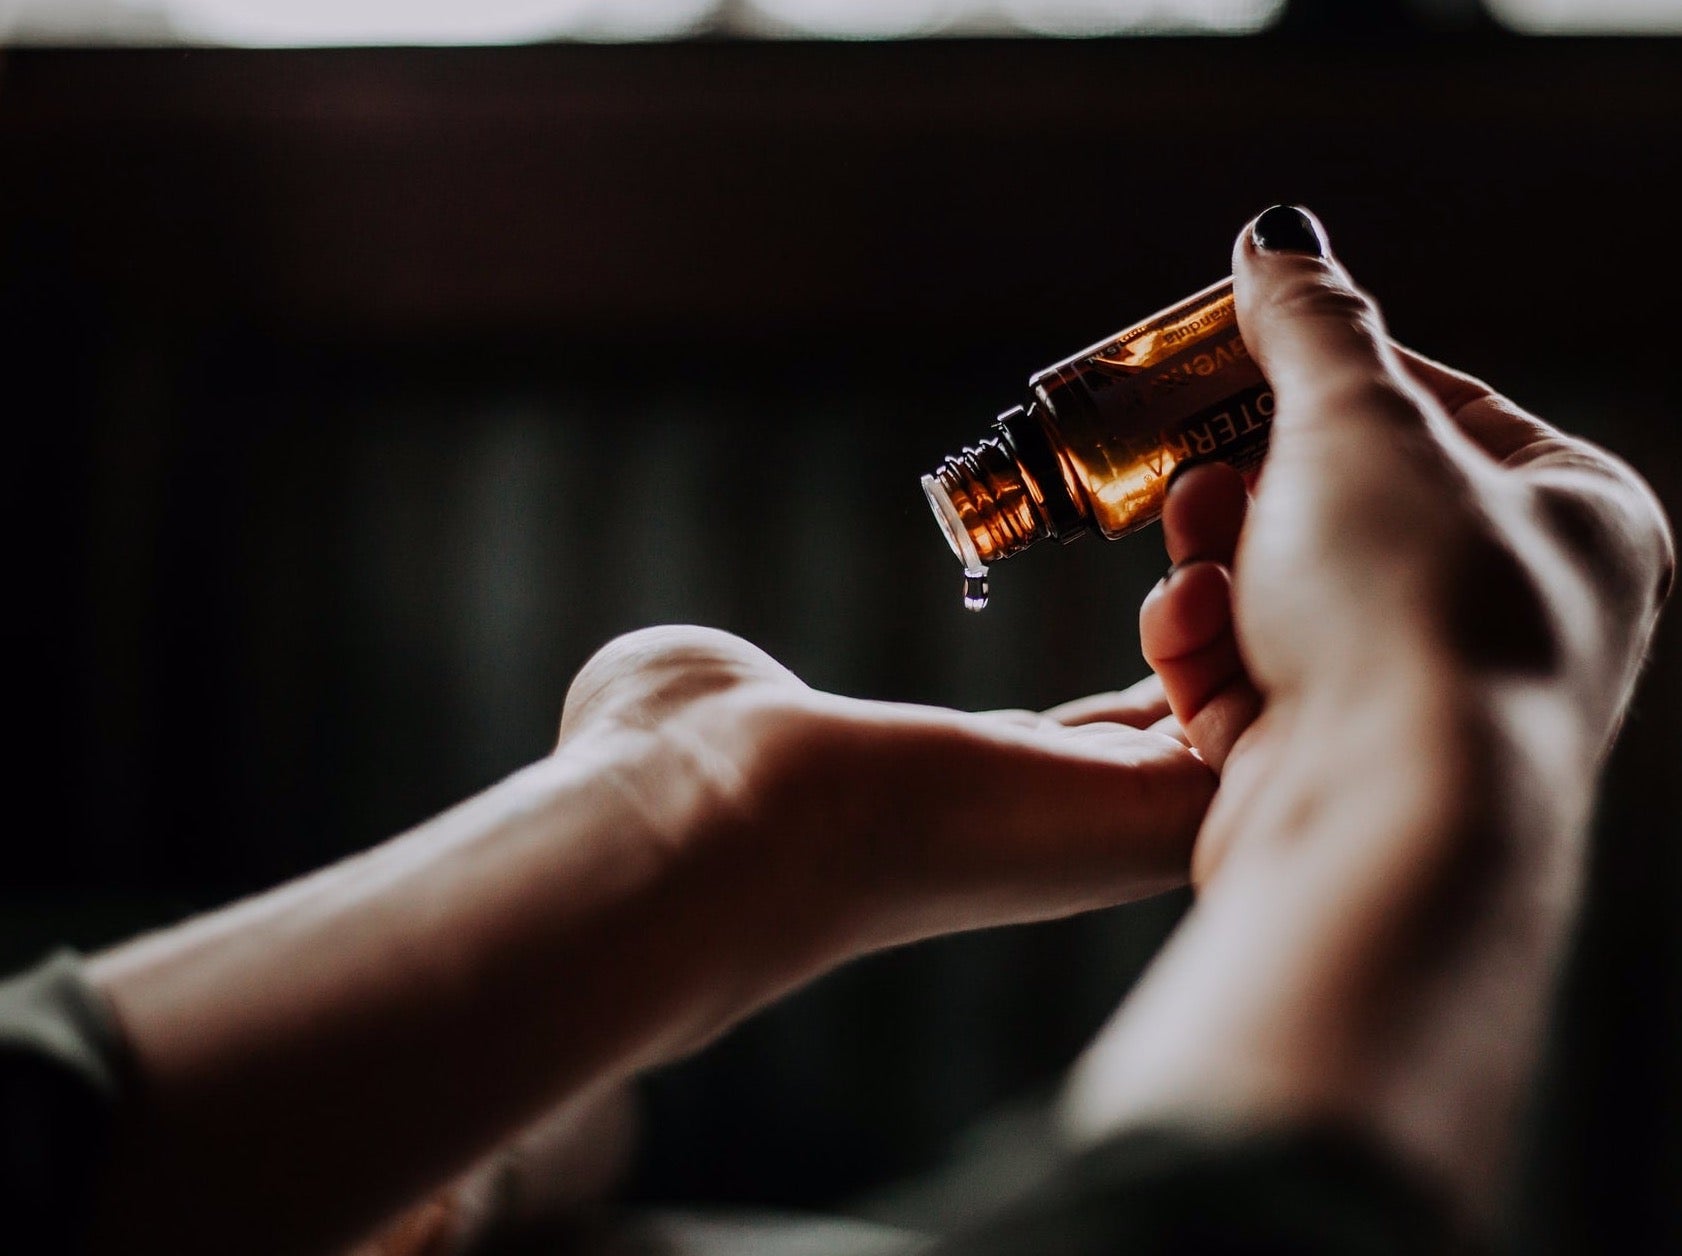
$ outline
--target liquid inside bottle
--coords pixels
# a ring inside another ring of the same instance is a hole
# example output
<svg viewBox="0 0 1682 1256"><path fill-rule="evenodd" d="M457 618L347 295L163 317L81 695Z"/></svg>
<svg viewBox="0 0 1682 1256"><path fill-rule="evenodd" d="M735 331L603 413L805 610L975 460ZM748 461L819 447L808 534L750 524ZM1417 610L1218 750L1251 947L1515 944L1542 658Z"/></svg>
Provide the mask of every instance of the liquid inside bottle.
<svg viewBox="0 0 1682 1256"><path fill-rule="evenodd" d="M1091 529L1112 540L1145 526L1159 517L1169 478L1179 466L1218 459L1247 471L1264 456L1274 399L1238 333L1230 280L1225 280L1032 376L1024 403L1000 415L990 436L946 459L922 483L943 533L966 571L965 606L972 606L968 575L1049 536L1065 542Z"/></svg>

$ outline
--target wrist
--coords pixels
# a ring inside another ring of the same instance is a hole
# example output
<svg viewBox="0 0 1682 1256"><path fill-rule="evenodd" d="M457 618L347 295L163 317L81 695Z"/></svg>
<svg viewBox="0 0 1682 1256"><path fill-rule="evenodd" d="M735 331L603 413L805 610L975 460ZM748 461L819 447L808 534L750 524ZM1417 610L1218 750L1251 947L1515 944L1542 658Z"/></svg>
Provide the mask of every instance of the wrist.
<svg viewBox="0 0 1682 1256"><path fill-rule="evenodd" d="M1584 726L1570 701L1546 686L1490 685L1463 678L1456 684L1376 687L1360 700L1341 696L1269 711L1265 753L1234 758L1243 777L1224 781L1206 833L1228 850L1187 921L1077 1071L1065 1103L1071 1127L1083 1139L1150 1119L1212 1120L1254 1125L1335 1123L1367 1130L1441 1178L1475 1209L1486 1202L1506 1153L1580 883L1582 836L1593 771L1583 758Z"/></svg>
<svg viewBox="0 0 1682 1256"><path fill-rule="evenodd" d="M707 827L719 825L710 790L685 771L665 771L660 739L644 736L576 743L399 838L305 879L95 958L88 971L118 1014L139 1080L114 1157L105 1209L114 1234L133 1224L189 1248L261 1208L286 1221L259 1245L263 1251L330 1248L466 1165L564 1096L672 1057L725 1026L764 999L768 980L744 938L749 900L718 875ZM206 1208L155 1216L154 1201L175 1198L186 1182L206 1186ZM219 1154L233 1137L261 1150L256 1161ZM315 1188L326 1178L349 1185L326 1199Z"/></svg>
<svg viewBox="0 0 1682 1256"><path fill-rule="evenodd" d="M778 994L810 978L839 958L847 931L841 881L825 855L836 848L821 820L831 811L818 796L810 764L824 756L809 751L801 730L814 722L808 713L755 695L728 691L693 703L648 729L605 728L571 739L536 771L572 778L613 811L614 848L605 857L640 870L632 910L646 917L642 945L662 952L674 1001L670 1025L651 1046L643 1065L658 1063L693 1049ZM553 803L559 825L572 826L574 805L562 794Z"/></svg>

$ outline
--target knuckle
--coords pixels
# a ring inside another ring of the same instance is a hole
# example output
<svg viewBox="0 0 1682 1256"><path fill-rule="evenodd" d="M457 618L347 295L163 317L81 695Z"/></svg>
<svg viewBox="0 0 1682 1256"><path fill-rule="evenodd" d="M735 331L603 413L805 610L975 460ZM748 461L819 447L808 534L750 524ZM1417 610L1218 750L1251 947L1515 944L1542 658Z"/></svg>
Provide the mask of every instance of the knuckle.
<svg viewBox="0 0 1682 1256"><path fill-rule="evenodd" d="M1349 327L1377 346L1383 343L1385 336L1382 316L1375 300L1326 262L1314 267L1297 269L1268 289L1263 299L1266 314L1279 318L1333 323Z"/></svg>
<svg viewBox="0 0 1682 1256"><path fill-rule="evenodd" d="M1662 508L1655 499L1648 498L1649 509L1642 512L1636 524L1636 548L1654 609L1663 606L1675 587L1677 572L1677 549L1674 531Z"/></svg>
<svg viewBox="0 0 1682 1256"><path fill-rule="evenodd" d="M1366 425L1414 427L1422 424L1432 408L1396 359L1385 332L1382 316L1372 299L1336 272L1322 269L1291 274L1262 295L1261 322L1295 326L1292 350L1272 353L1270 377L1283 404L1318 419L1358 418Z"/></svg>
<svg viewBox="0 0 1682 1256"><path fill-rule="evenodd" d="M1664 605L1675 587L1678 561L1676 535L1673 525L1657 495L1643 478L1627 464L1615 459L1625 485L1625 499L1630 507L1637 548L1643 559L1655 608Z"/></svg>
<svg viewBox="0 0 1682 1256"><path fill-rule="evenodd" d="M1585 441L1567 439L1527 465L1538 519L1547 532L1607 595L1643 608L1660 606L1668 599L1676 581L1677 557L1675 534L1662 506L1644 479L1622 459Z"/></svg>
<svg viewBox="0 0 1682 1256"><path fill-rule="evenodd" d="M1661 605L1668 600L1675 587L1677 574L1677 547L1674 530L1668 520L1661 515L1656 528L1658 559L1658 572L1654 587L1657 603Z"/></svg>
<svg viewBox="0 0 1682 1256"><path fill-rule="evenodd" d="M1484 451L1506 468L1516 469L1550 449L1572 441L1547 423L1504 396L1490 393L1471 405L1453 411L1453 417Z"/></svg>

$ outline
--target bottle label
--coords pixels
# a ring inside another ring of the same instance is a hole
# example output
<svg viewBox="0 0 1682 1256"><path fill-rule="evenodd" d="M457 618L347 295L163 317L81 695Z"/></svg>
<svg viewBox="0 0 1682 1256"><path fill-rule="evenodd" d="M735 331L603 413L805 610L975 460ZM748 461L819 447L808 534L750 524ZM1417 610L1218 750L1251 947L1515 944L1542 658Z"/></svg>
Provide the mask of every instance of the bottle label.
<svg viewBox="0 0 1682 1256"><path fill-rule="evenodd" d="M1107 536L1120 536L1156 518L1168 478L1179 465L1219 459L1246 470L1257 464L1264 453L1275 400L1238 333L1230 293L1221 297L1162 315L1040 373L1030 382L1089 501L1094 520Z"/></svg>
<svg viewBox="0 0 1682 1256"><path fill-rule="evenodd" d="M1266 382L1260 382L1214 405L1195 413L1160 433L1161 460L1167 470L1158 470L1158 474L1167 474L1180 464L1214 459L1230 463L1242 470L1248 470L1258 464L1266 450L1269 426L1274 412L1274 394Z"/></svg>

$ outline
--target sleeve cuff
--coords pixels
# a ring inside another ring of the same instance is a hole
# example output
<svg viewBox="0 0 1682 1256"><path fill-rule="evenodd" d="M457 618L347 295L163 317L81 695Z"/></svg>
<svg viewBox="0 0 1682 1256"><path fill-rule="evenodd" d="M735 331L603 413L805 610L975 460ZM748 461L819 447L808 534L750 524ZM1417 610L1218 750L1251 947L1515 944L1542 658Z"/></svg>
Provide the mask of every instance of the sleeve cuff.
<svg viewBox="0 0 1682 1256"><path fill-rule="evenodd" d="M1474 1250L1461 1242L1444 1201L1391 1156L1355 1134L1327 1128L1267 1131L1228 1136L1172 1127L1129 1130L1073 1160L1029 1196L975 1230L937 1246L939 1256L1011 1256L1055 1252L1059 1256L1154 1256L1159 1253L1218 1253L1223 1256L1437 1256Z"/></svg>
<svg viewBox="0 0 1682 1256"><path fill-rule="evenodd" d="M126 1050L111 1011L85 977L78 955L59 952L32 970L0 984L0 1216L8 1233L25 1238L22 1250L58 1256L82 1251L96 1182L109 1145L113 1113L128 1071Z"/></svg>

